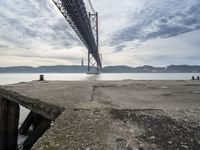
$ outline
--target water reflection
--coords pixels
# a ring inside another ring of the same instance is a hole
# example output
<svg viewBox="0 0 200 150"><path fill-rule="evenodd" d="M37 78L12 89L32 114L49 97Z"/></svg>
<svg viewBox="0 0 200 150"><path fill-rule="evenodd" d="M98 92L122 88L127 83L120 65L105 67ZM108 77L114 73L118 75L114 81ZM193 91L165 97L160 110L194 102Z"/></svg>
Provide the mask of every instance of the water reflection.
<svg viewBox="0 0 200 150"><path fill-rule="evenodd" d="M197 73L128 73L110 74L112 73L106 74L93 74L95 75L89 74L83 74L85 73L79 74L54 74L46 74L45 72L44 76L45 80L50 80L69 81L86 81L105 80L109 81L107 80L188 80L192 79L192 76L199 76L199 74ZM40 74L36 73L38 74L0 74L0 85L11 84L21 82L27 82L35 80L38 80Z"/></svg>
<svg viewBox="0 0 200 150"><path fill-rule="evenodd" d="M89 75L87 75L85 79L87 81L93 81L100 80L101 76L101 74L92 74L94 75L91 74Z"/></svg>

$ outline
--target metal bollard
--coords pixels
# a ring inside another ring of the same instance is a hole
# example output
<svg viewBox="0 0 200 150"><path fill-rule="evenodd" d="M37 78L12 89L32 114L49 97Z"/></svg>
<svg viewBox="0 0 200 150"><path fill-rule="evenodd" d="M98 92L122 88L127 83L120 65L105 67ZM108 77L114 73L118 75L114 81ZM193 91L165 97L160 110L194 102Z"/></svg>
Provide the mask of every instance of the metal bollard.
<svg viewBox="0 0 200 150"><path fill-rule="evenodd" d="M197 80L200 80L200 77L198 76L197 75Z"/></svg>
<svg viewBox="0 0 200 150"><path fill-rule="evenodd" d="M195 78L196 77L192 76L192 80L195 80Z"/></svg>
<svg viewBox="0 0 200 150"><path fill-rule="evenodd" d="M40 75L40 77L39 81L44 81L44 75Z"/></svg>

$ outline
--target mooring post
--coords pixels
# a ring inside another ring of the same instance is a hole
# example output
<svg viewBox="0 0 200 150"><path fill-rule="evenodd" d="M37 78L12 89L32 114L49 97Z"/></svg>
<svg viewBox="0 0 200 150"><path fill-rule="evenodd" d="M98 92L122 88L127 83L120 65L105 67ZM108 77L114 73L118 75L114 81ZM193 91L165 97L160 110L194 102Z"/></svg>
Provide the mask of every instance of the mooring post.
<svg viewBox="0 0 200 150"><path fill-rule="evenodd" d="M196 77L192 76L192 80L195 80L195 78Z"/></svg>
<svg viewBox="0 0 200 150"><path fill-rule="evenodd" d="M0 150L15 150L17 149L18 133L19 114L19 106L18 104L3 98L1 98L0 103Z"/></svg>
<svg viewBox="0 0 200 150"><path fill-rule="evenodd" d="M197 75L197 80L200 80L200 77L198 76Z"/></svg>
<svg viewBox="0 0 200 150"><path fill-rule="evenodd" d="M44 75L40 75L40 77L39 81L44 81Z"/></svg>

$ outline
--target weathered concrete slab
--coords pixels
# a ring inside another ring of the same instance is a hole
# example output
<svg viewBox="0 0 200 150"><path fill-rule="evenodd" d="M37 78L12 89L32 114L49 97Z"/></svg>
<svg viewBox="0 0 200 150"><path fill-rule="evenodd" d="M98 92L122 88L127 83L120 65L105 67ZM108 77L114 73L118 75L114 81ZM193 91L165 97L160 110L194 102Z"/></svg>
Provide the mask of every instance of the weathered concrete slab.
<svg viewBox="0 0 200 150"><path fill-rule="evenodd" d="M57 149L61 150L72 149L85 149L89 150L108 149L126 150L135 149L200 149L200 81L130 81L109 81L72 82L50 81L22 83L14 85L5 86L0 88L0 97L5 97L14 101L50 119L56 119L55 123L34 146L33 149Z"/></svg>

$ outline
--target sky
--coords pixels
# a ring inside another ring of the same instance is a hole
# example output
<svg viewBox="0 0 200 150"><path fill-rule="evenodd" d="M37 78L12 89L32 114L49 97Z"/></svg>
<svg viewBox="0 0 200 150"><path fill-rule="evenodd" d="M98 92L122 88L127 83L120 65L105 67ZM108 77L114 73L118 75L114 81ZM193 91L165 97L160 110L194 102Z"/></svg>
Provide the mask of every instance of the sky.
<svg viewBox="0 0 200 150"><path fill-rule="evenodd" d="M103 57L103 65L106 66L122 65L135 66L149 65L158 66L165 66L173 64L179 64L200 65L200 0L91 0L95 9L99 12L100 52ZM51 0L0 0L0 66L32 66L55 65L80 65L82 57L87 64L87 50L81 42L78 37L56 7ZM84 0L88 11L90 10L87 0Z"/></svg>

